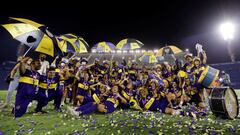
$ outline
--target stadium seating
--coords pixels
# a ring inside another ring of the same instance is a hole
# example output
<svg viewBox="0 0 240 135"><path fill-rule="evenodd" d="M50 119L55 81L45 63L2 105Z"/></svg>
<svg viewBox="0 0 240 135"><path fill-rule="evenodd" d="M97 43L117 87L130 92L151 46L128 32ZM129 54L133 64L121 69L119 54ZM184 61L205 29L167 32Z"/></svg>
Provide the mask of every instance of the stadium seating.
<svg viewBox="0 0 240 135"><path fill-rule="evenodd" d="M240 88L240 62L235 62L237 63L225 63L215 64L211 64L211 66L222 71L224 71L230 75L230 78L232 83L232 87L238 89Z"/></svg>

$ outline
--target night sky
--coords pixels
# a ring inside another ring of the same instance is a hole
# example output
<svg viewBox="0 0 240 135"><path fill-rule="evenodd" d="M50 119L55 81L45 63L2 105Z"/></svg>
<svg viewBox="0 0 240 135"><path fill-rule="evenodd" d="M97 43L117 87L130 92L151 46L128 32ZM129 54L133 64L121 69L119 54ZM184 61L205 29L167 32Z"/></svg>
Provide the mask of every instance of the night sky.
<svg viewBox="0 0 240 135"><path fill-rule="evenodd" d="M231 62L227 52L226 42L224 41L219 33L218 28L220 23L225 20L233 20L237 28L236 30L236 34L240 33L240 27L237 27L240 21L240 1L224 0L213 1L209 2L211 0L176 0L176 2L144 3L131 3L122 1L109 3L96 3L92 1L88 3L77 3L65 1L64 3L56 2L56 6L49 5L45 2L40 5L35 4L34 6L26 5L10 5L6 8L0 9L0 23L4 24L9 22L8 17L17 17L30 19L48 26L50 31L56 35L70 33L74 33L84 38L89 44L91 46L100 41L109 41L116 44L123 38L134 38L140 40L145 44L144 48L149 49L158 49L167 44L175 45L184 50L188 48L195 53L197 52L194 49L196 43L202 44L208 55L208 63L212 63ZM4 49L0 49L0 62L7 60L15 60L15 55L16 47L19 43L11 38L10 34L2 27L0 29L0 46ZM240 39L236 35L231 44L235 54L240 54ZM240 55L237 55L237 60L240 60Z"/></svg>

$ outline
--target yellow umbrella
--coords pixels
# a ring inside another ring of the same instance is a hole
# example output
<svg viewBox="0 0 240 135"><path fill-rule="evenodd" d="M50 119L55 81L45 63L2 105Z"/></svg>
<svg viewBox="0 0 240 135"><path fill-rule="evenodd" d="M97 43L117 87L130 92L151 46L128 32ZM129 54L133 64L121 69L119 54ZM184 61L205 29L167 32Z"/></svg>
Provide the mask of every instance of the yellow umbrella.
<svg viewBox="0 0 240 135"><path fill-rule="evenodd" d="M127 50L139 49L140 48L144 45L143 43L135 39L128 38L126 39L121 40L116 46L116 49Z"/></svg>
<svg viewBox="0 0 240 135"><path fill-rule="evenodd" d="M142 62L147 63L156 63L157 61L157 59L153 52L146 52L138 59Z"/></svg>
<svg viewBox="0 0 240 135"><path fill-rule="evenodd" d="M51 56L54 56L55 50L53 40L40 30L36 27L30 24L20 23L16 23L12 24L8 24L2 25L12 36L13 38L30 47L28 51L27 52L31 49L33 49L38 52L44 53Z"/></svg>
<svg viewBox="0 0 240 135"><path fill-rule="evenodd" d="M60 47L62 45L64 52L68 52L68 51L80 53L85 53L89 52L87 50L87 46L89 46L87 42L81 37L77 36L73 34L63 34L65 35L61 35L60 38L63 40L59 42L63 42L64 43L60 43ZM70 43L65 42L67 41ZM66 41L63 41L64 40Z"/></svg>
<svg viewBox="0 0 240 135"><path fill-rule="evenodd" d="M78 51L77 47L73 44L66 40L61 38L62 37L57 37L56 40L57 38L58 46L62 52L67 53L71 52L74 53L78 52Z"/></svg>
<svg viewBox="0 0 240 135"><path fill-rule="evenodd" d="M39 29L31 25L22 23L17 23L15 24L9 24L1 25L6 29L7 29L10 34L15 38L16 38L26 33L38 30Z"/></svg>
<svg viewBox="0 0 240 135"><path fill-rule="evenodd" d="M113 43L109 42L100 42L96 44L92 47L95 48L97 52L111 52L115 50L115 45Z"/></svg>
<svg viewBox="0 0 240 135"><path fill-rule="evenodd" d="M166 46L158 50L157 54L156 55L157 57L164 56L168 54L177 54L183 52L182 50L175 46L171 45L170 46Z"/></svg>
<svg viewBox="0 0 240 135"><path fill-rule="evenodd" d="M10 17L10 19L16 20L20 22L21 22L32 25L33 26L38 28L45 25L41 24L40 24L31 20L26 19L22 18L18 18Z"/></svg>

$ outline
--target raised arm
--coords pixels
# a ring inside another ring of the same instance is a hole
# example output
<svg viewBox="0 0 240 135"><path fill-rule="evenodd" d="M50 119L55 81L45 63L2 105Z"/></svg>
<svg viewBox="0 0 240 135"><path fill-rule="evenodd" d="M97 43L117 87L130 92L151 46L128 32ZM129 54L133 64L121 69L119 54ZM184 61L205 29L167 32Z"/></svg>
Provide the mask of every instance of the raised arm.
<svg viewBox="0 0 240 135"><path fill-rule="evenodd" d="M25 58L23 58L23 59L20 63L19 67L20 71L20 75L23 75L26 71L26 65L27 61L31 58L27 57Z"/></svg>
<svg viewBox="0 0 240 135"><path fill-rule="evenodd" d="M205 64L207 63L207 56L205 51L202 51L202 54L203 58L202 63Z"/></svg>
<svg viewBox="0 0 240 135"><path fill-rule="evenodd" d="M52 63L51 62L51 66L56 67L57 67L56 63L59 57L60 56L56 56L56 57Z"/></svg>
<svg viewBox="0 0 240 135"><path fill-rule="evenodd" d="M81 70L78 70L75 76L75 77L79 82L80 80L80 76Z"/></svg>
<svg viewBox="0 0 240 135"><path fill-rule="evenodd" d="M127 100L124 98L118 93L117 96L121 101L121 103L127 104Z"/></svg>
<svg viewBox="0 0 240 135"><path fill-rule="evenodd" d="M13 78L20 66L20 63L16 64L18 65L15 65L10 74L10 78Z"/></svg>
<svg viewBox="0 0 240 135"><path fill-rule="evenodd" d="M90 86L91 91L92 90L96 90L95 87L102 84L100 83L102 82L98 82L98 83L91 85Z"/></svg>

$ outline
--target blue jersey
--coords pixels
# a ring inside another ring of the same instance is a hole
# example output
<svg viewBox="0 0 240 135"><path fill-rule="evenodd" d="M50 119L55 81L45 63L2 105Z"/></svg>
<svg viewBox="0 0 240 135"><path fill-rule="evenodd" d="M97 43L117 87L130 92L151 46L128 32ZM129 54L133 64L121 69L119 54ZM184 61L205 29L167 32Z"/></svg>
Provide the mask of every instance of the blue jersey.
<svg viewBox="0 0 240 135"><path fill-rule="evenodd" d="M199 78L202 72L205 68L204 64L200 64L200 65L196 67L197 66L195 66L191 68L191 72L192 74L193 72L197 79Z"/></svg>
<svg viewBox="0 0 240 135"><path fill-rule="evenodd" d="M129 74L129 78L134 81L138 78L137 77L136 75L138 71L136 70L138 69L130 68L128 71Z"/></svg>
<svg viewBox="0 0 240 135"><path fill-rule="evenodd" d="M19 85L18 85L16 97L15 102L14 113L15 117L21 117L26 111L29 103L37 96L36 91L37 86L39 82L39 78L40 74L36 71L26 70L24 74L21 74L21 77L19 79Z"/></svg>
<svg viewBox="0 0 240 135"><path fill-rule="evenodd" d="M144 108L145 104L152 98L149 96L145 97L147 98L139 98L139 100L138 101L141 108Z"/></svg>
<svg viewBox="0 0 240 135"><path fill-rule="evenodd" d="M104 98L100 90L99 91L99 87L97 87L91 94L93 95L84 96L84 103L89 102L94 102L99 103L103 101L104 99Z"/></svg>
<svg viewBox="0 0 240 135"><path fill-rule="evenodd" d="M95 66L91 66L89 72L90 70L91 74L95 75L93 76L100 74L100 72L101 66L99 64L98 66L94 65Z"/></svg>
<svg viewBox="0 0 240 135"><path fill-rule="evenodd" d="M110 68L107 68L103 66L101 66L100 69L100 73L104 75L105 74L109 74L110 70Z"/></svg>
<svg viewBox="0 0 240 135"><path fill-rule="evenodd" d="M75 77L74 76L70 76L66 81L65 79L65 85L67 86L73 84L74 82Z"/></svg>
<svg viewBox="0 0 240 135"><path fill-rule="evenodd" d="M60 81L60 77L57 73L54 78L48 78L47 76L41 75L39 81L39 90L56 90L59 82Z"/></svg>
<svg viewBox="0 0 240 135"><path fill-rule="evenodd" d="M135 90L129 90L128 88L124 88L126 89L122 90L122 94L125 99L129 99L130 101L130 98L135 97L137 93L137 91Z"/></svg>
<svg viewBox="0 0 240 135"><path fill-rule="evenodd" d="M110 113L115 111L119 104L119 100L112 94L109 94L108 99L107 97L106 101L103 102L106 107L107 111L106 113Z"/></svg>
<svg viewBox="0 0 240 135"><path fill-rule="evenodd" d="M78 93L77 91L78 95L87 96L91 96L89 92L89 84L88 80L87 82L82 79L82 80L79 81L78 86Z"/></svg>
<svg viewBox="0 0 240 135"><path fill-rule="evenodd" d="M35 91L37 86L39 82L39 80L40 74L36 71L31 71L27 69L23 75L21 75L21 77L19 79L19 84L17 90L20 91L25 91L30 90Z"/></svg>
<svg viewBox="0 0 240 135"><path fill-rule="evenodd" d="M165 97L164 97L160 99L152 98L154 97L150 98L149 97L147 98L143 98L139 100L139 103L140 107L145 109L146 110L154 111L158 111L162 110L160 111L165 112L165 110L168 104L167 98Z"/></svg>

